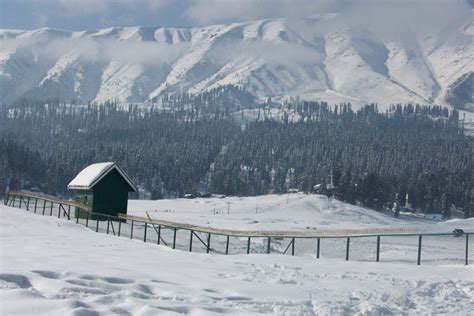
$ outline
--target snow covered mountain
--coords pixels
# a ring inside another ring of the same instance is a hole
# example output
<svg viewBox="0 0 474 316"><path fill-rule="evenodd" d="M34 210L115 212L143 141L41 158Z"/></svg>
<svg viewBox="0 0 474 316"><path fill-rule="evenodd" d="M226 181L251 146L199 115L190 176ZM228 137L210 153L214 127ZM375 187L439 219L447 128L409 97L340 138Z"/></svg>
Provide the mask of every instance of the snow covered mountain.
<svg viewBox="0 0 474 316"><path fill-rule="evenodd" d="M399 102L451 104L473 111L472 86L474 67L474 26L471 19L428 35L405 34L391 38L341 23L331 23L337 19L337 14L326 14L300 19L273 19L196 28L146 27L120 27L89 31L73 32L44 28L32 31L14 30L0 30L0 102L10 102L20 97L58 97L64 100L96 101L115 100L126 102L139 102L168 93L185 92L194 93L229 84L243 86L259 97L286 98L290 96L298 96L303 99L333 102L349 101L354 104L377 102L382 105Z"/></svg>

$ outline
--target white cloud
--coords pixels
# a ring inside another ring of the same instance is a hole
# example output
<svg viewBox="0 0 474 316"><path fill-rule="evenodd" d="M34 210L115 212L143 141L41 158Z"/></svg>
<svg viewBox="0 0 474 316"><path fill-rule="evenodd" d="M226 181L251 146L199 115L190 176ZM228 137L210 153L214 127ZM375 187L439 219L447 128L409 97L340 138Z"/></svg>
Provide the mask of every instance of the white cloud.
<svg viewBox="0 0 474 316"><path fill-rule="evenodd" d="M307 16L318 13L331 12L339 11L341 7L347 0L191 0L189 6L183 14L192 20L200 24L207 24L233 21L242 21L266 18L285 17L294 17Z"/></svg>
<svg viewBox="0 0 474 316"><path fill-rule="evenodd" d="M447 26L452 26L457 23L464 23L472 12L468 4L465 0L386 0L382 1L378 0L354 0L351 5L344 8L341 12L341 18L345 23L360 29L365 28L381 36L397 37L409 34L416 35L440 31Z"/></svg>
<svg viewBox="0 0 474 316"><path fill-rule="evenodd" d="M79 55L83 59L106 62L113 60L124 63L150 65L160 65L172 63L185 51L189 48L189 44L185 43L171 45L154 42L130 41L120 41L113 39L102 39L98 41L86 38L59 38L48 40L41 36L27 38L21 38L0 40L0 45L3 51L13 51L19 49L24 49L32 52L40 58L55 60L64 55L71 53Z"/></svg>
<svg viewBox="0 0 474 316"><path fill-rule="evenodd" d="M103 28L108 26L141 25L140 20L159 15L170 4L172 0L21 0L24 1L29 1L30 7L26 9L20 6L18 7L18 11L9 13L15 15L21 20L27 17L34 20L37 27L56 25L62 25L59 28L71 29L69 25L76 29L99 28ZM24 15L22 11L29 11L30 16ZM82 27L79 25L93 25L92 27L88 26Z"/></svg>
<svg viewBox="0 0 474 316"><path fill-rule="evenodd" d="M169 4L170 0L99 0L52 0L53 2L57 2L57 6L65 10L69 15L77 15L98 14L106 12L109 10L116 9L128 11L147 10L157 10ZM52 5L51 0L49 5ZM41 1L45 0L38 0Z"/></svg>
<svg viewBox="0 0 474 316"><path fill-rule="evenodd" d="M337 13L337 18L331 20L327 27L331 29L343 25L359 30L367 30L380 36L392 39L407 40L409 36L417 36L442 31L447 25L451 27L457 23L464 23L472 13L472 9L466 0L317 0L190 0L189 5L183 14L195 23L202 25L245 21L259 19L285 17L305 17L320 13Z"/></svg>

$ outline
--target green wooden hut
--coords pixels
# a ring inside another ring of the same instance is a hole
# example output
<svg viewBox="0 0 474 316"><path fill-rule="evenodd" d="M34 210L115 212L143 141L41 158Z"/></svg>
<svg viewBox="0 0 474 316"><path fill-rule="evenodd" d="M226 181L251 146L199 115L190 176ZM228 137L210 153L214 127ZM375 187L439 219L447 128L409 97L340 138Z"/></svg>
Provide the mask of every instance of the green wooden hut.
<svg viewBox="0 0 474 316"><path fill-rule="evenodd" d="M137 192L138 190L136 186L124 171L119 168L115 163L111 162L93 164L82 170L68 185L68 189L73 190L75 194L75 200L88 206L95 213L99 213L116 216L120 213L127 214L128 192ZM80 209L76 209L76 217L85 218L87 214Z"/></svg>

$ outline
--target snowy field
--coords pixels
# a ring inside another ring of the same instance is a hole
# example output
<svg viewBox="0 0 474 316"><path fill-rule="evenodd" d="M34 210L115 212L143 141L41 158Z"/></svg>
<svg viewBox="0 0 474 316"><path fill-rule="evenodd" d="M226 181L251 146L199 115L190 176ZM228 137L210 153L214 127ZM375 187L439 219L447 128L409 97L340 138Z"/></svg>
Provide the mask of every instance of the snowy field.
<svg viewBox="0 0 474 316"><path fill-rule="evenodd" d="M340 235L369 234L387 229L394 233L451 233L456 227L467 232L474 232L474 219L454 219L446 221L414 214L401 214L398 219L387 213L382 213L334 200L330 203L324 195L284 194L251 197L203 198L148 201L144 200L130 200L128 214L145 217L147 213L155 219L206 226L215 228L257 231L286 231L290 236L292 232L335 234ZM422 264L464 264L465 256L465 242L463 237L459 238L448 236L427 236L423 237L422 256ZM416 265L418 248L418 236L389 236L381 238L380 261L410 263ZM376 260L377 237L350 238L350 260L354 260L371 262ZM325 238L320 240L320 256L326 258L346 259L346 238ZM294 253L299 256L310 256L316 254L317 242L316 238L296 238ZM292 250L289 246L292 238L275 238L271 240L270 252L290 254ZM230 237L230 254L242 254L247 252L247 237ZM266 253L268 249L267 238L252 238L250 245L250 253ZM212 252L225 253L226 245L226 236L213 235L211 242ZM176 249L188 250L190 237L188 232L178 230L176 240ZM169 246L173 239L173 230L164 228L161 232L161 237ZM147 241L157 243L158 235L152 228L147 227ZM134 230L134 238L144 238L144 227L135 223ZM194 238L193 251L206 252L204 245ZM131 224L122 224L122 234L130 236ZM470 238L471 249L474 249L474 238ZM200 234L200 238L205 242L207 234ZM474 252L470 252L470 260L474 260ZM105 222L100 229L105 230Z"/></svg>
<svg viewBox="0 0 474 316"><path fill-rule="evenodd" d="M364 262L346 262L342 260L324 259L317 260L311 256L297 257L278 255L209 255L179 251L141 241L95 233L86 228L63 219L36 215L18 209L0 206L0 258L0 315L145 315L189 313L195 315L228 314L304 314L308 315L421 313L436 314L470 314L474 308L474 266L450 265L438 266Z"/></svg>
<svg viewBox="0 0 474 316"><path fill-rule="evenodd" d="M444 222L428 217L403 214L397 219L387 213L381 213L365 208L344 203L334 199L330 203L326 196L321 195L297 193L293 194L270 195L249 197L204 198L188 199L138 200L129 200L128 215L145 216L147 211L152 218L219 228L243 230L279 230L292 231L296 230L313 231L365 229L384 227L417 228L424 231L451 232L453 227L474 230L474 222L464 221Z"/></svg>

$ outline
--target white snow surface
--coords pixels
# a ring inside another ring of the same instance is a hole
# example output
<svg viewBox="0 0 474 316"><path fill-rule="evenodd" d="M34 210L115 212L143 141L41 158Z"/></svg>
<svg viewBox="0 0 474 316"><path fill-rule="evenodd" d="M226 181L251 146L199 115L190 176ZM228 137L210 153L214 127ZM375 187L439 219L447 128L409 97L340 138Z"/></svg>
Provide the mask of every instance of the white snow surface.
<svg viewBox="0 0 474 316"><path fill-rule="evenodd" d="M105 162L101 163L96 163L88 166L81 171L68 185L68 189L90 189L107 174L111 172L112 170L116 170L129 185L132 191L137 191L137 187L131 180L115 163L111 162Z"/></svg>
<svg viewBox="0 0 474 316"><path fill-rule="evenodd" d="M208 315L225 314L248 315L257 314L300 315L336 315L345 314L368 315L391 314L431 314L468 315L474 310L474 271L472 265L420 266L404 264L358 262L277 255L211 255L178 251L149 243L97 233L67 220L41 216L0 205L0 315L138 315L175 314Z"/></svg>
<svg viewBox="0 0 474 316"><path fill-rule="evenodd" d="M128 214L145 217L147 212L152 218L163 220L225 229L248 230L313 231L330 231L359 230L386 227L405 229L410 228L426 232L451 232L455 227L469 231L474 231L474 220L461 220L441 221L434 218L420 214L402 213L399 218L394 218L391 213L380 212L342 202L335 199L329 201L327 197L322 195L297 193L295 194L278 194L250 197L203 198L189 199L136 200L129 200L128 207Z"/></svg>
<svg viewBox="0 0 474 316"><path fill-rule="evenodd" d="M104 172L110 168L115 163L111 162L106 162L102 163L98 163L92 164L85 168L68 184L68 188L78 188L76 187L85 188L90 188L95 181L102 176Z"/></svg>
<svg viewBox="0 0 474 316"><path fill-rule="evenodd" d="M275 100L297 96L309 100L323 100L331 103L350 102L356 106L369 102L377 102L382 109L390 104L399 103L445 104L445 95L451 85L464 75L474 71L474 42L472 38L472 18L424 37L416 37L412 34L405 34L409 41L396 38L384 38L369 30L356 30L340 21L337 14L314 16L302 19L274 19L192 28L156 27L120 27L78 32L72 32L44 28L32 31L0 30L0 87L4 101L12 100L23 95L52 96L87 101L117 100L123 102L139 102L168 93L190 92L195 93L230 84L243 86L260 98L271 96Z"/></svg>

